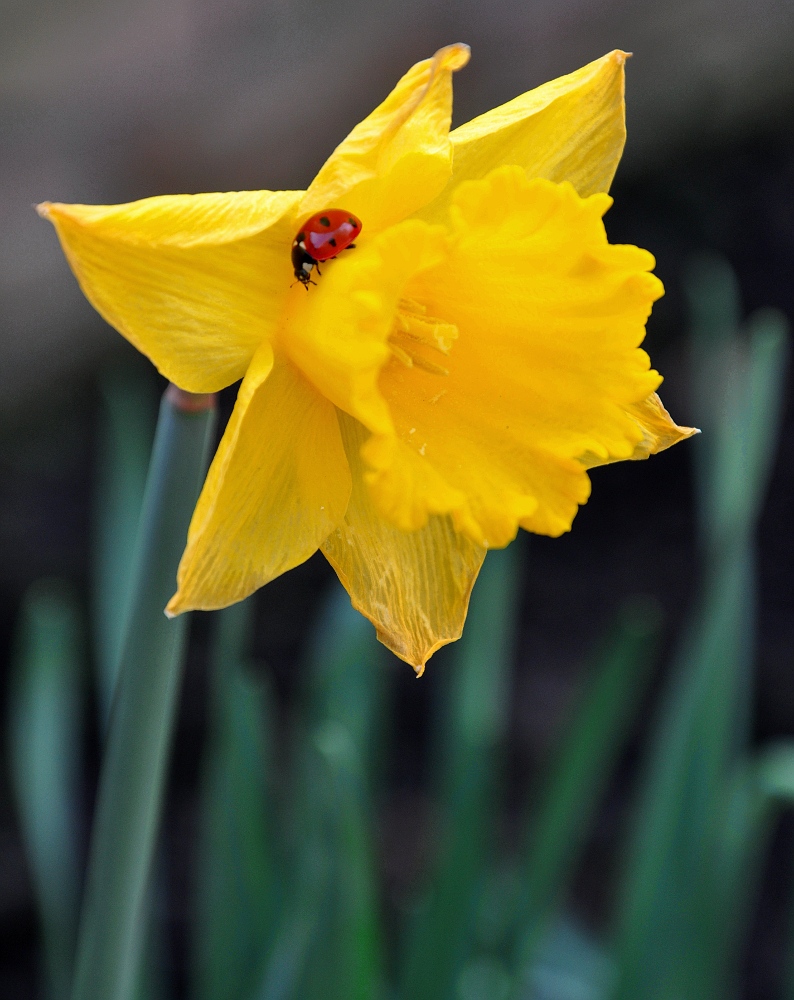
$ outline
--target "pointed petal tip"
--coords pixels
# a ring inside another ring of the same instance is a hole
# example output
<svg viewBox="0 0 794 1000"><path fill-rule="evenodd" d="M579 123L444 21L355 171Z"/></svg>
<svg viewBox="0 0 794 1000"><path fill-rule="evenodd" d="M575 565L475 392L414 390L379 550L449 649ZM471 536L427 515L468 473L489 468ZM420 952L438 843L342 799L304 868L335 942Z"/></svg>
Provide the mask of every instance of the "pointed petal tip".
<svg viewBox="0 0 794 1000"><path fill-rule="evenodd" d="M33 206L39 216L55 224L58 220L68 220L72 222L80 222L79 216L73 211L74 206L64 203L45 201Z"/></svg>
<svg viewBox="0 0 794 1000"><path fill-rule="evenodd" d="M419 645L414 642L407 643L405 635L386 631L364 611L353 602L353 607L375 624L377 639L395 655L413 669L417 679L423 677L428 661L442 647L459 639L462 632L462 625L457 635L437 639L432 645Z"/></svg>
<svg viewBox="0 0 794 1000"><path fill-rule="evenodd" d="M462 620L455 634L436 638L432 641L426 637L422 638L407 634L405 630L385 627L364 604L351 596L351 605L375 626L377 640L398 658L409 665L414 671L417 678L422 677L428 661L440 648L460 638L463 628ZM348 584L343 581L343 585L349 590Z"/></svg>
<svg viewBox="0 0 794 1000"><path fill-rule="evenodd" d="M433 59L451 71L456 71L462 68L469 62L471 54L470 46L465 43L454 43L438 50L434 55Z"/></svg>
<svg viewBox="0 0 794 1000"><path fill-rule="evenodd" d="M186 609L179 606L178 597L178 592L169 601L164 610L164 615L170 620L174 619Z"/></svg>

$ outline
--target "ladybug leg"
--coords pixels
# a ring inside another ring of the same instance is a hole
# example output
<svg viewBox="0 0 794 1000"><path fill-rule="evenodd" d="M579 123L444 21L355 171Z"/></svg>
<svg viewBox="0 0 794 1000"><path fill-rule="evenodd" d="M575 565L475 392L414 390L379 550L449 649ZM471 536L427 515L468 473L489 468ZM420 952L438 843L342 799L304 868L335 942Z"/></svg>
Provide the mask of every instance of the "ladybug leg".
<svg viewBox="0 0 794 1000"><path fill-rule="evenodd" d="M318 275L321 276L321 272L319 268L319 262L315 262L315 265L317 272ZM311 282L312 284L316 284L317 283Z"/></svg>
<svg viewBox="0 0 794 1000"><path fill-rule="evenodd" d="M355 243L351 243L344 249L349 250L355 249L356 245Z"/></svg>

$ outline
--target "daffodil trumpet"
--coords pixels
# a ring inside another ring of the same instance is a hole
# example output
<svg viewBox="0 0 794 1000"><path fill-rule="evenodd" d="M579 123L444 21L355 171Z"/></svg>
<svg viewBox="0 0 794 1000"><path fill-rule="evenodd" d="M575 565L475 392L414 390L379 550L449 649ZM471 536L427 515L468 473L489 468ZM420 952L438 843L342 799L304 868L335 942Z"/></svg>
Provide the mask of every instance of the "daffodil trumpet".
<svg viewBox="0 0 794 1000"><path fill-rule="evenodd" d="M608 242L602 219L611 204L608 191L624 145L624 52L616 51L450 131L453 72L467 64L469 49L451 44L409 70L386 99L337 147L307 190L164 196L112 207L43 203L38 211L53 222L82 290L105 319L151 359L169 380L191 393L212 393L242 378L235 407L196 505L168 614L228 606L322 549L359 610L372 620L383 643L421 672L433 651L461 634L472 587L488 548L507 546L520 528L554 537L566 532L590 492L589 467L654 454L695 432L675 424L655 393L662 379L641 347L652 303L664 293L648 251ZM294 279L291 249L302 221L340 208L362 223L355 250L330 261L315 285Z"/></svg>

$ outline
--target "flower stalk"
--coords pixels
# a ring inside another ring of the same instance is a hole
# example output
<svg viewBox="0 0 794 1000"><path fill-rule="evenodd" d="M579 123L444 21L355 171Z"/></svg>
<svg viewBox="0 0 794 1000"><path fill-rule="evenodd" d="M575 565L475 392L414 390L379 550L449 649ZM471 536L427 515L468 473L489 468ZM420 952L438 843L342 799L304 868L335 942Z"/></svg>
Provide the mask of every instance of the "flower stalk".
<svg viewBox="0 0 794 1000"><path fill-rule="evenodd" d="M133 991L145 925L145 902L161 807L166 768L180 685L187 621L183 618L169 620L162 611L171 594L190 518L207 465L209 446L215 422L215 396L186 393L171 384L162 400L140 523L129 613L99 787L79 933L72 1000L127 1000Z"/></svg>

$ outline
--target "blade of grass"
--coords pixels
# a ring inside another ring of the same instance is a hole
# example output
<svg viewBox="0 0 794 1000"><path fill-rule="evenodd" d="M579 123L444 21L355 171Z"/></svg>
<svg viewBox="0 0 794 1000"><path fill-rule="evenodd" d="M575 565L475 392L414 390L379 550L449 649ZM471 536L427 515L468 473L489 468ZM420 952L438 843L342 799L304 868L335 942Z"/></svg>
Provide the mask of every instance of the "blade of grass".
<svg viewBox="0 0 794 1000"><path fill-rule="evenodd" d="M766 775L770 784L784 800L789 805L794 804L794 797L791 793L794 789L794 753L788 749L790 744L786 744L779 757L768 770ZM786 957L782 995L783 1000L794 1000L794 895L789 899L788 928L788 944Z"/></svg>
<svg viewBox="0 0 794 1000"><path fill-rule="evenodd" d="M521 543L514 543L508 550L489 552L473 594L464 636L453 649L447 717L444 728L447 735L447 759L442 771L441 803L443 832L426 894L409 932L400 995L411 1000L445 1000L452 997L474 933L478 897L489 858L489 843L494 830L494 809L498 793L499 753L506 726L509 674L519 589Z"/></svg>
<svg viewBox="0 0 794 1000"><path fill-rule="evenodd" d="M702 544L707 547L716 534L722 535L721 518L715 516L714 506L720 502L716 486L718 460L724 449L720 442L725 440L724 425L726 403L730 404L736 387L734 383L739 373L736 364L737 333L741 323L741 304L737 279L728 262L718 254L703 254L688 261L685 285L690 326L689 346L690 360L690 393L695 419L702 432L690 445L693 458L698 501L696 511Z"/></svg>
<svg viewBox="0 0 794 1000"><path fill-rule="evenodd" d="M781 414L788 351L786 320L779 314L766 309L753 315L747 323L747 342L732 346L732 366L739 374L727 379L733 399L722 404L722 418L714 435L714 475L705 484L711 486L711 495L704 497L704 506L711 510L706 548L711 574L728 582L736 575L736 620L725 621L719 645L713 652L712 685L704 695L696 725L700 788L695 791L705 856L713 855L712 837L722 840L735 817L731 808L733 771L746 769L744 761L751 739L752 669L756 603L754 533L769 479ZM706 877L699 882L704 895L703 954L712 956L712 977L715 993L721 996L736 988L738 966L733 960L738 944L738 929L746 925L744 900L749 906L751 891L729 883L727 893L735 887L737 894L728 907L722 904L727 898L722 882L724 874L718 866L712 887ZM749 859L745 874L752 885ZM688 811L690 825L694 814Z"/></svg>
<svg viewBox="0 0 794 1000"><path fill-rule="evenodd" d="M54 999L67 996L70 982L78 911L80 840L78 833L79 793L81 763L83 656L79 606L69 586L58 580L42 580L30 587L23 600L19 622L9 696L9 753L18 813L41 920L45 971L45 994Z"/></svg>
<svg viewBox="0 0 794 1000"><path fill-rule="evenodd" d="M618 946L620 979L619 998L680 996L707 1000L716 989L713 953L705 937L713 920L714 883L713 860L717 820L725 800L729 746L733 739L730 710L736 703L737 678L743 669L743 609L748 588L748 563L734 558L713 585L698 619L680 655L664 699L641 791L620 914ZM705 718L710 710L718 717L711 726Z"/></svg>
<svg viewBox="0 0 794 1000"><path fill-rule="evenodd" d="M133 986L145 923L143 907L151 866L180 681L187 622L185 615L169 621L162 612L174 589L176 571L206 463L215 414L214 397L192 397L169 386L161 405L141 520L128 623L100 779L78 945L72 1000L128 1000Z"/></svg>
<svg viewBox="0 0 794 1000"><path fill-rule="evenodd" d="M256 996L262 1000L326 1000L375 997L382 979L380 933L371 844L371 805L380 747L385 693L384 658L368 623L353 608L340 587L329 596L311 645L303 704L295 747L292 786L289 887L284 915Z"/></svg>
<svg viewBox="0 0 794 1000"><path fill-rule="evenodd" d="M385 725L384 711L388 692L388 663L381 645L374 639L370 623L351 606L349 598L342 587L334 587L325 604L314 635L310 654L304 713L309 725L317 727L331 721L337 722L347 731L356 758L364 766L367 783L371 785L374 781L381 763Z"/></svg>
<svg viewBox="0 0 794 1000"><path fill-rule="evenodd" d="M284 915L256 997L260 1000L373 1000L380 995L382 977L380 932L373 865L369 811L363 772L356 762L351 738L339 722L331 721L322 726L303 748L302 780L306 783L305 793L309 797L300 810L302 833L293 861L293 875Z"/></svg>
<svg viewBox="0 0 794 1000"><path fill-rule="evenodd" d="M352 608L343 588L333 588L321 616L311 649L304 711L307 731L313 732L310 768L303 786L305 795L316 796L314 822L318 824L328 879L323 918L318 924L315 951L308 963L301 998L366 1000L378 994L383 976L379 915L374 871L371 811L383 746L387 662L368 622Z"/></svg>
<svg viewBox="0 0 794 1000"><path fill-rule="evenodd" d="M603 1000L607 995L612 976L612 968L608 955L591 934L570 918L564 918L557 921L550 929L532 967L527 991L524 995L532 1000Z"/></svg>
<svg viewBox="0 0 794 1000"><path fill-rule="evenodd" d="M312 958L313 951L327 921L327 909L330 898L330 882L329 859L319 823L313 822L304 834L293 870L282 918L278 926L271 950L264 965L261 984L254 994L255 1000L305 1000L306 995L301 986Z"/></svg>
<svg viewBox="0 0 794 1000"><path fill-rule="evenodd" d="M701 1000L729 995L721 966L715 906L718 897L715 846L728 798L729 781L747 744L754 591L752 537L769 472L780 409L781 381L786 362L786 334L779 320L767 315L752 323L750 351L727 335L723 343L695 329L695 357L723 375L722 392L700 400L709 405L701 422L712 429L700 481L703 533L707 564L700 609L683 642L663 700L648 758L632 837L618 922L619 983L615 995L620 1000L677 996ZM722 281L725 301L733 301L734 289L725 272L713 268L706 273L704 300L714 300ZM696 278L692 297L697 302L702 272ZM705 371L696 372L696 385L705 383Z"/></svg>
<svg viewBox="0 0 794 1000"><path fill-rule="evenodd" d="M248 997L253 990L263 958L269 948L277 907L277 860L270 816L273 812L270 743L274 731L270 693L263 679L253 676L245 667L252 623L253 603L250 599L217 613L211 669L210 730L205 754L202 797L202 832L198 862L196 923L194 945L194 995L200 1000L231 1000Z"/></svg>
<svg viewBox="0 0 794 1000"><path fill-rule="evenodd" d="M638 598L622 608L614 628L603 645L586 688L570 718L544 782L543 790L527 821L526 847L521 861L512 965L519 973L514 996L523 996L527 989L537 951L567 891L597 809L625 743L636 709L648 685L662 618L656 603Z"/></svg>
<svg viewBox="0 0 794 1000"><path fill-rule="evenodd" d="M313 977L309 978L305 996L322 1000L375 1000L381 989L381 938L368 797L364 770L349 732L341 723L331 720L322 726L314 738L322 760L326 834L331 867L330 900L330 933L327 938L328 961L312 964Z"/></svg>
<svg viewBox="0 0 794 1000"><path fill-rule="evenodd" d="M794 741L780 740L765 746L741 766L734 779L725 822L719 828L717 859L718 871L717 887L719 895L715 909L717 946L721 949L720 965L726 970L726 981L737 980L743 955L742 947L757 901L764 862L776 823L782 810L794 804Z"/></svg>

